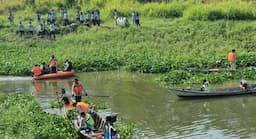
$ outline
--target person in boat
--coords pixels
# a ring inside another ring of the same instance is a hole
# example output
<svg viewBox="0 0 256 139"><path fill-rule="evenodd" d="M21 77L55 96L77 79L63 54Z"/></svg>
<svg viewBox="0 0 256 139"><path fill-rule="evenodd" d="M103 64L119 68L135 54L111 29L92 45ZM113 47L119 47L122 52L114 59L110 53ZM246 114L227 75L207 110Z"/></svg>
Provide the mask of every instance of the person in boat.
<svg viewBox="0 0 256 139"><path fill-rule="evenodd" d="M201 91L209 91L209 84L207 80L205 79L203 79L203 80L202 84L203 82L201 89Z"/></svg>
<svg viewBox="0 0 256 139"><path fill-rule="evenodd" d="M48 72L47 68L46 67L46 63L44 62L43 61L40 65L40 69L42 73L43 74L47 74Z"/></svg>
<svg viewBox="0 0 256 139"><path fill-rule="evenodd" d="M73 105L73 107L75 107L78 113L84 112L87 113L89 111L90 107L88 103L80 102L74 102Z"/></svg>
<svg viewBox="0 0 256 139"><path fill-rule="evenodd" d="M75 107L73 107L73 102L68 99L70 98L66 97L63 97L62 100L64 103L64 104L66 111L67 114L67 111Z"/></svg>
<svg viewBox="0 0 256 139"><path fill-rule="evenodd" d="M73 67L72 66L72 62L70 60L66 59L65 64L64 72L65 71L71 71Z"/></svg>
<svg viewBox="0 0 256 139"><path fill-rule="evenodd" d="M57 61L54 55L52 55L49 61L49 65L50 73L57 73Z"/></svg>
<svg viewBox="0 0 256 139"><path fill-rule="evenodd" d="M235 49L232 49L230 53L228 55L228 60L230 65L230 69L234 71L236 70L236 53Z"/></svg>
<svg viewBox="0 0 256 139"><path fill-rule="evenodd" d="M246 80L242 80L240 83L240 88L244 90L246 90L248 88L248 84Z"/></svg>
<svg viewBox="0 0 256 139"><path fill-rule="evenodd" d="M85 130L86 133L90 133L94 128L94 125L95 123L93 119L90 115L90 114L83 112L81 112L80 115L81 117L80 130Z"/></svg>
<svg viewBox="0 0 256 139"><path fill-rule="evenodd" d="M38 64L35 64L32 68L33 77L34 76L38 76L42 75L42 73L40 67L39 68Z"/></svg>
<svg viewBox="0 0 256 139"><path fill-rule="evenodd" d="M72 96L74 96L76 101L76 102L80 102L82 98L82 96L84 93L87 97L88 94L86 89L77 78L75 78L73 83L72 87L71 91L72 89Z"/></svg>

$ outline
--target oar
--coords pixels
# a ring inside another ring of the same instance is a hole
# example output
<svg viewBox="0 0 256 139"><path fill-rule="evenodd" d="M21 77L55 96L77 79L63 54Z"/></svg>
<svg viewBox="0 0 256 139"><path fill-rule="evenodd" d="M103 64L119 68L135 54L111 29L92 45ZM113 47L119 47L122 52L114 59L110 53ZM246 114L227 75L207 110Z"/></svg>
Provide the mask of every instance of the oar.
<svg viewBox="0 0 256 139"><path fill-rule="evenodd" d="M94 97L109 97L111 96L103 95L89 95L87 96Z"/></svg>

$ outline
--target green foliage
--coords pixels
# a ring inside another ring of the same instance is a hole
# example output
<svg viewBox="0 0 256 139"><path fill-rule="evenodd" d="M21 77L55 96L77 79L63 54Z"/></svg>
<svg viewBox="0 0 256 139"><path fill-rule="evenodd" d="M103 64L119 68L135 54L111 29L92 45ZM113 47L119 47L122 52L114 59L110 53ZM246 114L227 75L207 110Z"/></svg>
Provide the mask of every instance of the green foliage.
<svg viewBox="0 0 256 139"><path fill-rule="evenodd" d="M140 11L146 16L155 17L173 18L182 17L184 9L185 9L185 5L180 3L167 3L169 4L163 3L148 3L144 5Z"/></svg>
<svg viewBox="0 0 256 139"><path fill-rule="evenodd" d="M71 138L76 136L76 132L71 123L68 119L58 115L50 114L43 112L42 111L39 104L36 100L35 97L29 94L12 94L2 103L0 105L0 112L1 116L0 123L1 127L0 128L0 138Z"/></svg>
<svg viewBox="0 0 256 139"><path fill-rule="evenodd" d="M168 83L169 84L177 84L184 83L189 79L190 79L192 75L191 74L191 73L185 70L174 70L176 71L172 71L167 74L164 76L162 76L161 80Z"/></svg>
<svg viewBox="0 0 256 139"><path fill-rule="evenodd" d="M65 59L71 59L76 71L97 71L114 70L123 68L129 71L135 71L149 73L161 73L166 75L161 80L171 83L198 82L202 74L195 75L187 70L191 68L202 69L210 68L218 59L223 61L222 67L228 67L227 54L232 48L236 48L238 59L237 64L240 69L252 66L256 66L256 55L255 51L256 39L256 29L254 21L247 21L245 19L253 19L255 14L254 3L228 1L224 2L209 2L204 4L191 1L187 2L147 3L139 3L135 1L125 1L113 0L105 1L93 0L81 1L77 0L75 4L80 6L81 10L100 9L104 22L103 26L89 28L79 25L64 27L60 24L59 14L57 14L57 38L55 41L45 38L39 38L35 36L31 38L27 37L21 38L13 33L17 30L17 26L11 26L7 20L5 15L0 16L0 21L2 21L0 36L1 41L0 44L0 74L5 75L29 75L32 65L48 61L49 57L53 54L57 57L59 68L62 70ZM61 5L65 6L65 1L58 0L54 1L45 0L47 1L35 1L35 8L28 7L23 11L16 12L17 19L21 19L26 25L30 19L34 19L34 15L27 15L27 13L39 10L46 11L52 8L57 11L61 8ZM128 28L113 27L113 9L119 10L121 16L130 16L131 11L138 11L142 17L141 19L143 26L139 28L132 26ZM239 74L233 74L232 78L228 75L217 75L213 82L226 78L231 79L241 77ZM75 7L67 9L69 13L74 14L77 10ZM163 20L157 17L165 17ZM178 17L175 19L168 19L168 18ZM234 21L232 20L245 20L245 21Z"/></svg>
<svg viewBox="0 0 256 139"><path fill-rule="evenodd" d="M120 124L116 124L115 127L115 128L118 132L120 134L120 138L123 139L130 139L134 137L135 131L135 125L133 123L129 122L130 123L126 123L125 126Z"/></svg>
<svg viewBox="0 0 256 139"><path fill-rule="evenodd" d="M67 111L66 117L71 120L79 115L78 114L78 113L76 109L74 108L70 109Z"/></svg>
<svg viewBox="0 0 256 139"><path fill-rule="evenodd" d="M228 2L223 2L216 4L217 3L209 4L202 4L194 6L192 6L189 8L184 12L184 16L186 19L197 20L217 20L221 19L234 20L252 20L256 18L256 14L255 5L254 3L251 3L239 1L226 1Z"/></svg>

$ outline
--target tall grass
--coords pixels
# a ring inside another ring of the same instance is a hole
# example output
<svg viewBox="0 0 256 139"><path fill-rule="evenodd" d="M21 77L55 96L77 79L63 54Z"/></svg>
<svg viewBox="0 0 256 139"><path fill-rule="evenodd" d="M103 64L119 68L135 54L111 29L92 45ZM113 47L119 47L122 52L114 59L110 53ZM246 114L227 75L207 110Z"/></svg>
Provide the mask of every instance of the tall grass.
<svg viewBox="0 0 256 139"><path fill-rule="evenodd" d="M223 2L215 4L201 4L194 6L192 6L185 11L184 13L184 17L185 19L196 20L217 20L221 19L232 20L251 20L256 18L256 15L255 4L246 2L238 1L226 1L228 2Z"/></svg>

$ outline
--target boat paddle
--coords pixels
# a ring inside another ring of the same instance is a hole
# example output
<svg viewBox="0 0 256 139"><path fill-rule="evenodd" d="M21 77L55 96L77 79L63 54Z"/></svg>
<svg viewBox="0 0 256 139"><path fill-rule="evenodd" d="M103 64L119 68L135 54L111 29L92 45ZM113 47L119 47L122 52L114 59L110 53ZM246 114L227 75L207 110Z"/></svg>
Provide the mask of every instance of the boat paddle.
<svg viewBox="0 0 256 139"><path fill-rule="evenodd" d="M109 97L111 96L103 95L88 95L86 96L93 97Z"/></svg>

